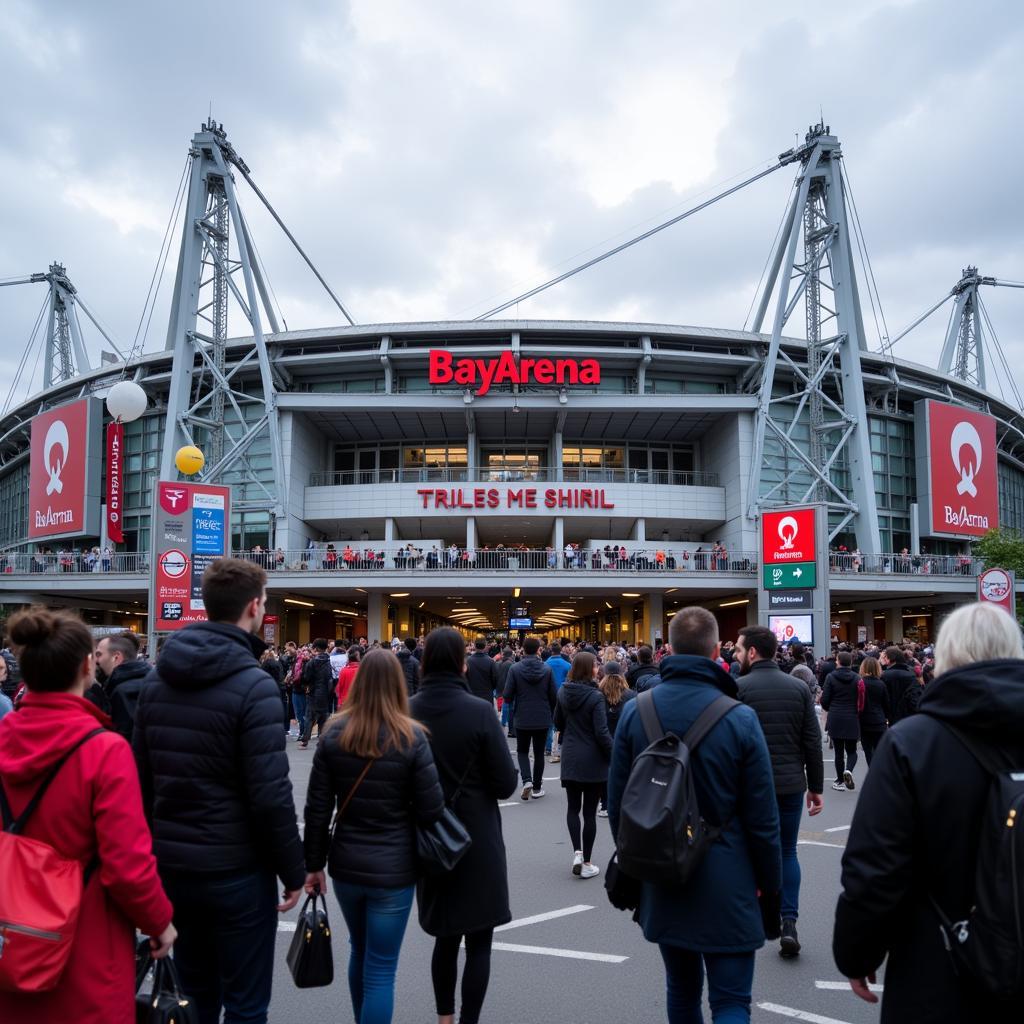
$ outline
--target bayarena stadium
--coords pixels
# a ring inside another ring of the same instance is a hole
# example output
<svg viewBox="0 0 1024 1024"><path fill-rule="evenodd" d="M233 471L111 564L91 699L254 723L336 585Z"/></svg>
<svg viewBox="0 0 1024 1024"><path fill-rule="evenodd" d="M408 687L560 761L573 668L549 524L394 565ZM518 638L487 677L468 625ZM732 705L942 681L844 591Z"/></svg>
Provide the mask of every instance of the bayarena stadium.
<svg viewBox="0 0 1024 1024"><path fill-rule="evenodd" d="M936 329L937 367L917 365L866 345L860 290L867 294L836 136L820 124L778 162L796 175L790 206L771 255L750 330L653 324L502 319L503 307L474 321L353 325L339 300L339 328L282 330L241 208L265 199L221 127L210 121L194 137L175 215L178 262L165 346L152 353L123 352L90 362L77 291L60 265L30 279L50 285L39 338L44 354L44 388L0 419L0 599L7 608L33 601L79 608L93 626L159 633L201 615L196 579L209 558L228 549L267 567L269 640L409 636L451 623L470 636L524 633L656 644L676 608L698 602L716 612L725 638L771 611L795 613L825 599L825 630L801 623L795 633L821 651L830 640L929 639L950 609L977 596L979 567L970 545L996 526L1020 530L1024 516L1024 420L1016 404L990 393L988 378L1001 371L985 330L979 288L994 282L970 268L950 295L949 327ZM203 469L186 477L175 467L178 450L191 444L203 452ZM785 509L816 509L819 550L796 556L816 526ZM775 544L778 569L766 562L766 544Z"/></svg>

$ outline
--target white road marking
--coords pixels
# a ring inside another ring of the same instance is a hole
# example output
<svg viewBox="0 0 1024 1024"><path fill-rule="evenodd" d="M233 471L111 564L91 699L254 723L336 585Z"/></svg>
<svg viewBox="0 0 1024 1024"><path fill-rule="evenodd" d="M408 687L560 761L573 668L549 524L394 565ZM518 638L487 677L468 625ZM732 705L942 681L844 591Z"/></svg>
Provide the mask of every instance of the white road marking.
<svg viewBox="0 0 1024 1024"><path fill-rule="evenodd" d="M297 922L282 920L278 922L277 930L281 932L295 932L297 927Z"/></svg>
<svg viewBox="0 0 1024 1024"><path fill-rule="evenodd" d="M828 843L824 842L808 840L798 840L797 845L806 845L839 849L844 850L845 846L841 844Z"/></svg>
<svg viewBox="0 0 1024 1024"><path fill-rule="evenodd" d="M583 951L494 942L492 948L497 951L505 951L593 961L605 963L622 963L630 958L624 956L587 952Z"/></svg>
<svg viewBox="0 0 1024 1024"><path fill-rule="evenodd" d="M544 922L595 909L590 905L575 905L569 907L514 920L506 924L496 927L494 931L499 932Z"/></svg>
<svg viewBox="0 0 1024 1024"><path fill-rule="evenodd" d="M560 774L555 776L544 776L542 781L560 781Z"/></svg>
<svg viewBox="0 0 1024 1024"><path fill-rule="evenodd" d="M508 802L499 803L497 807L509 807L518 806L525 801L512 801Z"/></svg>
<svg viewBox="0 0 1024 1024"><path fill-rule="evenodd" d="M817 980L815 983L817 989L829 991L850 991L849 985L849 981L827 981ZM880 984L869 984L870 991L880 993L884 991L884 986Z"/></svg>
<svg viewBox="0 0 1024 1024"><path fill-rule="evenodd" d="M849 1023L835 1018L820 1015L772 1003L757 1003L758 1008L770 1013L773 1013L812 1024L847 1024Z"/></svg>
<svg viewBox="0 0 1024 1024"><path fill-rule="evenodd" d="M825 833L833 833L845 831L849 830L851 826L849 825L840 826L824 829Z"/></svg>

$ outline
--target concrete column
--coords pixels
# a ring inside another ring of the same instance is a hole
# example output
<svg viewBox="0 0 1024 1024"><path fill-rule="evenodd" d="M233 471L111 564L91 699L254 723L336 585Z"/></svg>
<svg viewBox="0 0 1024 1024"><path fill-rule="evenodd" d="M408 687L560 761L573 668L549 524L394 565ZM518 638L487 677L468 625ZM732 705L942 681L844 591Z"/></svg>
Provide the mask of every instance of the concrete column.
<svg viewBox="0 0 1024 1024"><path fill-rule="evenodd" d="M551 545L555 550L561 560L565 543L564 536L564 521L562 517L554 517L551 540Z"/></svg>
<svg viewBox="0 0 1024 1024"><path fill-rule="evenodd" d="M396 524L393 518L389 517L385 519L384 530L384 539L385 543L391 543L398 539L398 532L396 528Z"/></svg>
<svg viewBox="0 0 1024 1024"><path fill-rule="evenodd" d="M476 479L477 463L477 435L475 427L475 420L473 420L473 427L468 431L467 438L467 481L471 483Z"/></svg>
<svg viewBox="0 0 1024 1024"><path fill-rule="evenodd" d="M552 472L551 477L554 482L561 482L563 478L562 469L563 471L563 435L561 431L556 431L552 436L549 447L548 464Z"/></svg>
<svg viewBox="0 0 1024 1024"><path fill-rule="evenodd" d="M662 592L644 594L643 602L643 641L654 648L658 632L662 632L662 639L666 639L664 635L664 604Z"/></svg>
<svg viewBox="0 0 1024 1024"><path fill-rule="evenodd" d="M903 624L901 606L885 609L886 618L885 627L885 638L892 643L896 643L903 638Z"/></svg>
<svg viewBox="0 0 1024 1024"><path fill-rule="evenodd" d="M870 643L875 637L875 632L874 613L872 609L862 609L858 610L855 616L855 626L862 626L866 627L867 633L867 641Z"/></svg>
<svg viewBox="0 0 1024 1024"><path fill-rule="evenodd" d="M475 550L477 546L477 534L475 517L467 517L466 524L466 547L471 548Z"/></svg>
<svg viewBox="0 0 1024 1024"><path fill-rule="evenodd" d="M391 639L382 635L386 626L385 611L385 595L378 593L368 593L367 598L367 639L370 644L375 640L387 642Z"/></svg>
<svg viewBox="0 0 1024 1024"><path fill-rule="evenodd" d="M645 520L644 518L639 518L635 520L631 538L630 539L636 542L646 543Z"/></svg>

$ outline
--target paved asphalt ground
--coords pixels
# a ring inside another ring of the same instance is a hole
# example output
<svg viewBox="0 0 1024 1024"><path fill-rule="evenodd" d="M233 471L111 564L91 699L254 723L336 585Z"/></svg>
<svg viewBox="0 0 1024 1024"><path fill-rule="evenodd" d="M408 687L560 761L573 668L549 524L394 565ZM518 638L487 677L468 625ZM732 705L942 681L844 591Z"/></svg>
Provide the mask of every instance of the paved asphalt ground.
<svg viewBox="0 0 1024 1024"><path fill-rule="evenodd" d="M572 853L565 825L565 798L558 779L559 764L547 766L544 799L522 803L517 794L501 809L508 855L513 922L494 938L507 948L494 948L490 986L481 1020L490 1024L662 1024L666 1020L663 969L657 947L647 943L628 915L609 906L603 887L603 875L588 881L570 875ZM804 817L799 854L803 873L799 934L804 949L797 961L782 961L773 942L757 953L752 1020L758 1024L783 1024L787 1019L822 1024L864 1024L878 1020L878 1009L854 997L835 969L830 952L833 914L839 887L840 858L858 793L836 793L826 784L825 809L815 820ZM282 916L270 1019L274 1024L347 1022L352 1020L346 981L347 936L343 919L332 893L329 900L335 958L335 982L329 989L296 990L285 965L285 956L298 909ZM396 986L395 1024L431 1024L436 1021L429 970L432 939L419 930L415 905L401 954ZM288 749L300 821L314 745L304 752L289 740ZM594 861L603 866L612 848L606 819L600 819ZM858 783L864 779L865 765L862 757L855 773ZM830 751L826 750L826 778L830 778Z"/></svg>

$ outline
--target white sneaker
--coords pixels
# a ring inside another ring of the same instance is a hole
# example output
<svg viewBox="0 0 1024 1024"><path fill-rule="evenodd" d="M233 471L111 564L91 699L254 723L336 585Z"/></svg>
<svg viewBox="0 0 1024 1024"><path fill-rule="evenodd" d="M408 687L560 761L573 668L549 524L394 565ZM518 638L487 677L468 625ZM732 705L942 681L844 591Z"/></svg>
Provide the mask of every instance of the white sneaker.
<svg viewBox="0 0 1024 1024"><path fill-rule="evenodd" d="M538 799L542 798L547 795L543 788L533 790L532 795L532 799Z"/></svg>
<svg viewBox="0 0 1024 1024"><path fill-rule="evenodd" d="M834 791L845 792L848 790L844 782L840 781L837 781L832 783L832 788Z"/></svg>
<svg viewBox="0 0 1024 1024"><path fill-rule="evenodd" d="M607 809L602 808L597 811L597 816L603 818L608 818L608 813Z"/></svg>
<svg viewBox="0 0 1024 1024"><path fill-rule="evenodd" d="M575 851L572 869L572 873L577 876L581 876L583 863L583 856L582 851Z"/></svg>
<svg viewBox="0 0 1024 1024"><path fill-rule="evenodd" d="M533 788L532 782L528 782L524 784L521 795L521 799L524 801L529 801Z"/></svg>
<svg viewBox="0 0 1024 1024"><path fill-rule="evenodd" d="M600 873L600 869L597 865L591 864L582 864L580 877L584 879L595 877Z"/></svg>

